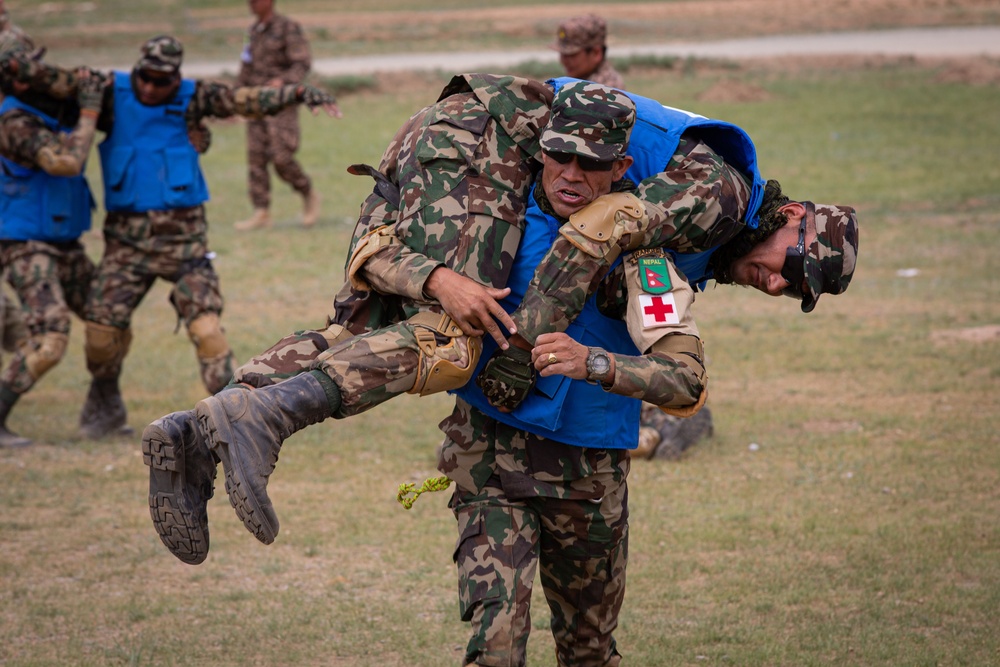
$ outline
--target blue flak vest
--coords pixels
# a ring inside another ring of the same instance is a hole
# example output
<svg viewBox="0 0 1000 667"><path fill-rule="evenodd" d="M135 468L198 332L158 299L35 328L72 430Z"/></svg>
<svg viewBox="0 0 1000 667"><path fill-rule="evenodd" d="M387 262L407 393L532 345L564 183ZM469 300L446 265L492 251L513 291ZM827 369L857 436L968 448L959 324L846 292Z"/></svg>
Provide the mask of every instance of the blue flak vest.
<svg viewBox="0 0 1000 667"><path fill-rule="evenodd" d="M209 192L199 162L199 155L188 139L185 112L195 91L195 81L184 78L175 96L165 104L150 106L142 104L133 93L129 72L116 72L114 86L114 121L112 130L99 146L104 186L105 208L110 212L139 212L191 207L202 204L209 199Z"/></svg>
<svg viewBox="0 0 1000 667"><path fill-rule="evenodd" d="M538 378L535 390L513 413L503 413L491 406L473 379L455 393L476 408L502 423L566 444L584 447L599 448L633 449L637 447L641 401L605 391L597 385L559 375ZM557 236L561 222L539 210L532 191L526 215L525 228L507 285L512 293L500 302L507 312L513 312L522 299L539 263L546 255ZM597 310L595 297L591 296L580 314L566 331L573 339L587 346L598 346L612 352L628 355L637 355L641 352L634 346L624 322L606 317ZM484 351L473 377L478 377L497 346L491 337L484 337Z"/></svg>
<svg viewBox="0 0 1000 667"><path fill-rule="evenodd" d="M94 201L86 179L82 174L70 177L51 175L40 169L28 168L2 157L0 161L0 239L20 241L35 240L56 243L77 240L90 226ZM15 109L21 109L41 119L50 131L68 133L73 129L61 125L53 118L12 96L7 96L0 107L0 115Z"/></svg>
<svg viewBox="0 0 1000 667"><path fill-rule="evenodd" d="M754 144L748 134L736 125L663 105L657 101L622 90L635 103L637 113L627 152L634 160L625 177L638 183L663 171L675 152L682 134L688 133L705 142L727 162L751 181L751 193L744 221L749 228L756 229L759 223L759 210L763 199L765 182L760 173ZM665 249L672 257L677 267L695 289L703 288L706 281L711 278L707 263L716 248L694 253L679 253L670 249ZM578 79L562 77L547 81L558 90L563 86Z"/></svg>

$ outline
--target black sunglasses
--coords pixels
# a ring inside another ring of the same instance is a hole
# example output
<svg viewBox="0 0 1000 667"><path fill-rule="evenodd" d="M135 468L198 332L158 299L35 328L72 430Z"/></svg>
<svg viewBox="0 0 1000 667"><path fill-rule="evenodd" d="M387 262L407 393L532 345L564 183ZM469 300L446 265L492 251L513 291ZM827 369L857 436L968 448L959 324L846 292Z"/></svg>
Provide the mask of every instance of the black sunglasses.
<svg viewBox="0 0 1000 667"><path fill-rule="evenodd" d="M166 77L157 77L151 76L146 70L138 70L136 73L138 78L143 82L159 88L164 88L174 84L177 79L177 75L170 75Z"/></svg>
<svg viewBox="0 0 1000 667"><path fill-rule="evenodd" d="M797 246L786 248L785 260L781 270L781 276L788 281L789 285L782 290L783 295L798 299L804 299L804 292L803 288L805 280L804 262L805 258L805 237L808 221L814 218L814 208L812 202L803 202L807 213L802 217L799 227Z"/></svg>
<svg viewBox="0 0 1000 667"><path fill-rule="evenodd" d="M591 172L604 172L611 171L616 161L600 161L593 158L585 157L570 153L560 152L544 151L544 154L558 163L563 165L571 163L575 158L581 170Z"/></svg>

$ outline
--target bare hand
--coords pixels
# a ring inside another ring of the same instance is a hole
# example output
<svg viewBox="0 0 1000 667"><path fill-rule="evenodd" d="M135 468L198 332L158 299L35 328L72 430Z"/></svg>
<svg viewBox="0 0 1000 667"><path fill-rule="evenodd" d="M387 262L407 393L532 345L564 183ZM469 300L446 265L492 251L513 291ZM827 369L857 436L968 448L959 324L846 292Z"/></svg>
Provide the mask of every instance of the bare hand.
<svg viewBox="0 0 1000 667"><path fill-rule="evenodd" d="M559 374L575 379L583 380L588 377L586 362L589 351L588 347L574 340L564 332L542 334L537 338L535 346L532 350L532 361L539 374L544 377Z"/></svg>
<svg viewBox="0 0 1000 667"><path fill-rule="evenodd" d="M310 109L313 115L318 115L321 109L329 116L339 119L343 117L343 113L335 101L331 103L325 104L318 107L314 107Z"/></svg>
<svg viewBox="0 0 1000 667"><path fill-rule="evenodd" d="M509 288L498 289L485 286L442 266L432 272L425 283L424 291L427 295L441 303L446 312L467 336L482 336L488 333L503 350L509 345L497 321L512 334L517 332L514 322L498 302L509 294Z"/></svg>

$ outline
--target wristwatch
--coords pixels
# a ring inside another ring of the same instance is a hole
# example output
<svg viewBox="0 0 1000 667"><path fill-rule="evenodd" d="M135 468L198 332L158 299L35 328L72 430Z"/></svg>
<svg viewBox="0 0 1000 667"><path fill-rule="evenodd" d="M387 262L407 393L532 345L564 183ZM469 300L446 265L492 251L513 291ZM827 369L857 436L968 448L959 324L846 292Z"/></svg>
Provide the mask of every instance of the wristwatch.
<svg viewBox="0 0 1000 667"><path fill-rule="evenodd" d="M603 349L590 346L586 362L587 376L587 381L593 383L602 382L607 378L610 373L611 367L611 361L609 356Z"/></svg>

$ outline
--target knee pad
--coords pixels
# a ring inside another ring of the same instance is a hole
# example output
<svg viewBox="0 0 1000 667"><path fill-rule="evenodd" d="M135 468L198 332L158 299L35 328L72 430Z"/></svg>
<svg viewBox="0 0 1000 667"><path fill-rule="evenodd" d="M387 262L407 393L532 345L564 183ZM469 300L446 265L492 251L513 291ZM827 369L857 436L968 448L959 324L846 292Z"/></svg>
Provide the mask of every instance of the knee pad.
<svg viewBox="0 0 1000 667"><path fill-rule="evenodd" d="M30 346L25 357L25 364L30 375L37 380L60 361L66 350L68 343L68 336L62 333L48 332L37 337L31 342L36 343Z"/></svg>
<svg viewBox="0 0 1000 667"><path fill-rule="evenodd" d="M213 313L206 313L196 318L188 327L188 334L196 349L198 359L208 360L220 358L228 354L230 349L224 333L221 327L218 314Z"/></svg>
<svg viewBox="0 0 1000 667"><path fill-rule="evenodd" d="M367 261L382 248L392 245L400 245L401 241L396 237L392 228L388 226L381 226L371 231L359 240L352 254L347 263L347 279L355 289L362 291L369 291L371 287L360 274L362 268Z"/></svg>
<svg viewBox="0 0 1000 667"><path fill-rule="evenodd" d="M342 325L330 322L327 328L320 333L327 342L329 347L332 347L338 343L354 335Z"/></svg>
<svg viewBox="0 0 1000 667"><path fill-rule="evenodd" d="M101 365L121 362L125 357L129 349L132 337L130 329L123 329L88 321L85 330L85 352L88 363Z"/></svg>
<svg viewBox="0 0 1000 667"><path fill-rule="evenodd" d="M458 388L466 384L473 374L482 351L482 341L478 338L468 338L447 314L419 313L407 321L412 327L419 348L420 358L417 378L414 385L407 393L418 394L422 396ZM438 343L439 336L448 340L444 343Z"/></svg>
<svg viewBox="0 0 1000 667"><path fill-rule="evenodd" d="M649 223L644 204L634 194L621 192L608 194L598 198L570 217L569 221L560 229L560 234L585 253L593 257L602 258L610 264L615 260L622 251L631 250L638 246ZM621 243L624 236L628 239L628 243Z"/></svg>
<svg viewBox="0 0 1000 667"><path fill-rule="evenodd" d="M689 367L696 378L702 385L702 390L696 402L692 404L678 406L669 404L657 406L666 414L680 418L687 418L693 416L704 406L707 399L707 374L704 365L704 349L702 340L696 336L680 334L666 336L652 346L653 351L665 353Z"/></svg>

